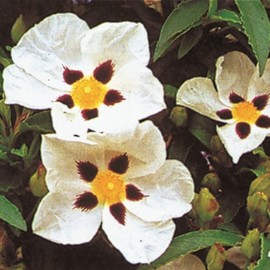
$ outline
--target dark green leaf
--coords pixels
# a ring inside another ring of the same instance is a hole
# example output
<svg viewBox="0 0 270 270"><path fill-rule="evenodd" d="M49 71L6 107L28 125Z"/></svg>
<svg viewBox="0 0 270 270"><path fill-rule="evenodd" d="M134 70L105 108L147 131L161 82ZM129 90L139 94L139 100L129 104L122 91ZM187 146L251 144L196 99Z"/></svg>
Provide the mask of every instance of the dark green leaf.
<svg viewBox="0 0 270 270"><path fill-rule="evenodd" d="M48 111L41 111L43 112L39 112L30 117L20 124L20 132L25 132L30 130L32 131L36 131L42 133L49 133L53 132L53 128L52 126L50 112Z"/></svg>
<svg viewBox="0 0 270 270"><path fill-rule="evenodd" d="M258 61L260 74L263 73L268 56L269 52L270 34L270 25L266 10L260 0L254 0L250 1L242 0L235 0L235 4L236 3L240 12L241 17L240 17L243 25L244 31L248 38L249 42Z"/></svg>
<svg viewBox="0 0 270 270"><path fill-rule="evenodd" d="M212 136L216 134L215 123L214 121L206 117L196 113L194 113L190 118L188 129L190 133L191 133L203 144L208 148L210 148L210 141L212 137Z"/></svg>
<svg viewBox="0 0 270 270"><path fill-rule="evenodd" d="M197 27L197 28L192 29L189 31L184 35L179 48L178 53L178 59L180 59L186 55L199 41L201 38L203 32L201 27Z"/></svg>
<svg viewBox="0 0 270 270"><path fill-rule="evenodd" d="M4 101L5 100L0 100L0 115L5 125L7 125L6 128L10 128L11 126L11 110L10 106L5 104Z"/></svg>
<svg viewBox="0 0 270 270"><path fill-rule="evenodd" d="M149 265L143 265L137 269L140 270L146 270L155 269L160 266L165 264L179 257L211 246L217 242L226 246L234 246L242 242L243 238L241 235L223 231L219 230L207 230L205 231L195 231L184 234L179 236L174 239L169 247L165 253L158 259Z"/></svg>
<svg viewBox="0 0 270 270"><path fill-rule="evenodd" d="M217 9L218 4L218 0L209 0L209 6L207 16L209 17L215 13Z"/></svg>
<svg viewBox="0 0 270 270"><path fill-rule="evenodd" d="M221 9L223 10L219 10L211 17L215 19L215 18L225 21L238 24L241 24L241 21L237 13L234 12L226 9Z"/></svg>
<svg viewBox="0 0 270 270"><path fill-rule="evenodd" d="M257 265L252 269L255 270L266 270L270 269L270 260L269 256L270 246L270 238L269 234L266 238L262 233L261 235L261 255L260 259L257 263Z"/></svg>
<svg viewBox="0 0 270 270"><path fill-rule="evenodd" d="M11 64L12 62L11 60L7 55L1 47L0 49L0 64L5 67Z"/></svg>
<svg viewBox="0 0 270 270"><path fill-rule="evenodd" d="M154 61L161 57L164 53L175 40L178 37L186 32L190 29L199 25L201 17L205 14L208 8L208 1L204 0L199 1L195 0L191 0L189 1L185 1L180 3L173 11L168 17L163 26L161 30L159 39L155 50L154 57Z"/></svg>
<svg viewBox="0 0 270 270"><path fill-rule="evenodd" d="M5 221L11 225L24 231L27 229L26 224L22 216L17 207L4 197L5 196L0 195L0 219L4 220Z"/></svg>
<svg viewBox="0 0 270 270"><path fill-rule="evenodd" d="M171 85L164 85L164 88L165 96L170 98L175 99L176 97L176 96L178 89L175 87Z"/></svg>

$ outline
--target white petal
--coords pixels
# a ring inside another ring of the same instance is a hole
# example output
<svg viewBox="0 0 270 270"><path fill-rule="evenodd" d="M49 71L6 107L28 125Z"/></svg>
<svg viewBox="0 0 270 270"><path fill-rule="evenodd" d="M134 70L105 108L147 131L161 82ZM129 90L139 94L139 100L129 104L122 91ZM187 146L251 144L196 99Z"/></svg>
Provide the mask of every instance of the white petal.
<svg viewBox="0 0 270 270"><path fill-rule="evenodd" d="M190 174L187 168L180 162L176 160L166 160L163 166L154 174L137 179L131 179L130 182L139 188L146 197L139 201L132 201L126 200L124 203L128 210L142 219L148 222L166 221L172 218L181 217L191 209L191 202L194 196L194 185Z"/></svg>
<svg viewBox="0 0 270 270"><path fill-rule="evenodd" d="M121 103L139 120L140 120L158 112L166 108L164 101L164 94L163 87L156 77L154 77L150 69L144 67L140 64L136 63L132 63L124 66L113 76L111 82L107 85L112 89L119 90L126 100ZM116 103L115 107L119 106L117 105Z"/></svg>
<svg viewBox="0 0 270 270"><path fill-rule="evenodd" d="M93 163L99 167L104 167L104 151L102 146L93 145L92 141L79 140L81 141L66 141L56 137L56 135L43 135L42 137L41 154L43 163L47 170L46 179L47 186L50 191L60 190L65 190L67 191L73 188L73 186L78 186L78 188L85 189L89 188L89 185L81 179L77 171L76 161L89 161Z"/></svg>
<svg viewBox="0 0 270 270"><path fill-rule="evenodd" d="M94 237L100 225L102 210L99 205L87 213L73 207L74 200L77 196L73 193L50 193L44 197L39 205L32 224L32 228L34 233L44 238L57 243L64 244L80 244L88 242Z"/></svg>
<svg viewBox="0 0 270 270"><path fill-rule="evenodd" d="M98 145L103 145L104 149L106 149L105 154L106 165L114 157L120 154L127 153L129 160L129 167L126 174L126 178L134 177L138 177L153 173L161 167L165 160L166 154L165 147L165 143L159 129L155 127L153 123L149 121L145 121L145 122L138 124L136 130L132 131L128 131L124 133L101 135L103 134L91 133L89 134L88 139L94 142Z"/></svg>
<svg viewBox="0 0 270 270"><path fill-rule="evenodd" d="M166 222L155 223L151 223L145 222L137 218L127 211L126 214L126 224L122 225L116 221L114 217L109 212L108 208L105 208L103 214L103 229L107 235L112 244L123 254L127 261L134 264L139 263L149 263L157 258L166 250L170 243L172 239L175 228L174 224L171 220Z"/></svg>
<svg viewBox="0 0 270 270"><path fill-rule="evenodd" d="M89 124L82 118L80 110L76 108L73 110L68 109L66 105L62 104L59 102L55 102L52 106L51 111L52 121L53 127L58 135L59 137L68 139L73 137L74 136L79 136L82 138L86 138L87 131L89 127Z"/></svg>
<svg viewBox="0 0 270 270"><path fill-rule="evenodd" d="M5 94L5 103L10 104L19 104L25 107L33 109L46 109L52 107L52 102L56 100L60 96L64 94L64 92L51 88L44 84L39 81L32 76L28 74L21 69L14 65L11 65L4 69L3 74L4 83L3 86Z"/></svg>
<svg viewBox="0 0 270 270"><path fill-rule="evenodd" d="M237 51L233 51L226 54L218 59L216 65L216 77L215 81L217 86L218 91L220 100L225 104L230 104L229 99L229 93L234 92L246 99L247 97L247 92L250 79L255 71L255 67L251 60L249 59L247 55Z"/></svg>
<svg viewBox="0 0 270 270"><path fill-rule="evenodd" d="M250 84L248 90L248 99L251 100L256 96L264 94L269 94L270 92L270 59L267 60L267 61L263 75L260 78L259 73L259 68L257 64L256 69L250 81Z"/></svg>
<svg viewBox="0 0 270 270"><path fill-rule="evenodd" d="M218 100L218 95L211 80L207 78L198 77L185 81L179 89L177 93L176 99L176 103L179 105L185 106L201 114L209 117L216 120L223 121L216 115L216 111L227 108Z"/></svg>
<svg viewBox="0 0 270 270"><path fill-rule="evenodd" d="M142 65L147 65L149 58L149 46L146 31L142 24L130 22L119 22L117 23L104 23L92 29L85 37L82 41L82 51L85 58L90 59L96 66L105 61L111 59L115 65L116 70L122 66L133 61L139 61Z"/></svg>
<svg viewBox="0 0 270 270"><path fill-rule="evenodd" d="M236 124L228 124L222 127L217 127L217 132L227 151L232 158L234 163L238 162L240 157L245 153L251 151L257 147L262 143L266 136L267 132L269 133L268 129L259 128L254 125L251 126L251 132L248 137L244 139L240 139L236 133L235 128Z"/></svg>
<svg viewBox="0 0 270 270"><path fill-rule="evenodd" d="M67 90L68 85L63 80L63 76L64 66L75 69L80 67L80 62L83 61L80 48L80 44L82 37L90 30L86 23L86 22L80 19L75 14L69 13L64 14L56 14L48 17L32 28L22 37L17 46L12 49L12 58L15 64L45 84L57 89Z"/></svg>

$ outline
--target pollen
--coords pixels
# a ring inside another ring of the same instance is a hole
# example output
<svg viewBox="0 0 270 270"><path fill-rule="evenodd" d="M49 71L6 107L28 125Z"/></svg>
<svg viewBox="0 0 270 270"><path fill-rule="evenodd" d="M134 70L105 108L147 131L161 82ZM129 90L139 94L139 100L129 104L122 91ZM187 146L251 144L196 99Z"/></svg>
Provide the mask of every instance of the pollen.
<svg viewBox="0 0 270 270"><path fill-rule="evenodd" d="M99 171L97 175L91 184L91 192L97 196L99 203L104 204L111 205L122 202L126 197L126 187L123 175L118 174L108 170L104 171Z"/></svg>
<svg viewBox="0 0 270 270"><path fill-rule="evenodd" d="M79 108L83 110L88 109L94 109L99 107L103 102L108 89L107 89L106 85L105 85L97 80L93 77L84 77L72 84L72 86L71 95L75 105L79 107Z"/></svg>
<svg viewBox="0 0 270 270"><path fill-rule="evenodd" d="M250 124L254 124L260 115L260 113L254 105L253 103L246 101L244 101L233 105L232 112L233 119L237 122L244 122Z"/></svg>

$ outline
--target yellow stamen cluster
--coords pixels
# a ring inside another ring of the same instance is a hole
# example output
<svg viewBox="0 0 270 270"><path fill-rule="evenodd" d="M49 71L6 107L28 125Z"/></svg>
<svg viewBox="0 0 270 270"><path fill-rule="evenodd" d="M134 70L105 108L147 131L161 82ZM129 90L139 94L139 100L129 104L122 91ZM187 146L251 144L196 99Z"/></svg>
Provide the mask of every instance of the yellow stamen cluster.
<svg viewBox="0 0 270 270"><path fill-rule="evenodd" d="M260 113L254 105L253 103L247 101L243 101L234 105L232 109L232 115L234 120L236 120L236 122L243 122L251 124L254 124L260 115Z"/></svg>

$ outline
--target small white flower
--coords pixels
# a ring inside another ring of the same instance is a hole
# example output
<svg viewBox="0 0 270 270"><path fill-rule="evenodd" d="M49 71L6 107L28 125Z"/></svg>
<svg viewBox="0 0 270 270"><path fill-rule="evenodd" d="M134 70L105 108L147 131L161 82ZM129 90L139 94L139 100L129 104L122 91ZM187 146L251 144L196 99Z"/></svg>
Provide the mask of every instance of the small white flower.
<svg viewBox="0 0 270 270"><path fill-rule="evenodd" d="M88 27L86 23L72 13L51 15L25 33L17 45L13 48L11 53L14 63L6 68L3 73L4 81L4 90L7 104L17 104L34 109L43 109L52 108L52 113L54 128L58 134L66 135L73 134L82 135L89 129L97 131L111 131L116 132L136 125L139 120L156 113L165 108L162 85L146 66L149 60L149 46L146 31L142 24L130 22L104 23L92 29Z"/></svg>
<svg viewBox="0 0 270 270"><path fill-rule="evenodd" d="M263 75L259 78L259 69L251 61L247 56L240 52L235 51L226 54L218 59L216 65L216 69L215 84L218 91L217 92L211 79L198 77L186 81L179 89L177 95L177 104L188 107L199 113L226 124L222 126L217 126L217 132L234 162L237 163L241 155L254 149L261 144L270 131L270 119L269 115L270 111L269 97L270 89L270 60L267 61L266 67Z"/></svg>
<svg viewBox="0 0 270 270"><path fill-rule="evenodd" d="M94 236L101 225L109 240L125 257L130 263L149 263L161 255L169 245L174 233L175 227L172 218L180 217L191 209L191 201L194 195L194 185L190 174L186 167L180 162L175 160L165 160L165 145L161 133L150 121L146 121L137 127L133 133L122 135L110 136L91 132L88 136L89 141L81 140L72 141L62 140L53 135L44 135L41 150L43 162L47 170L46 181L49 192L42 200L35 215L32 226L35 233L54 242L65 244L80 244L90 241Z"/></svg>

